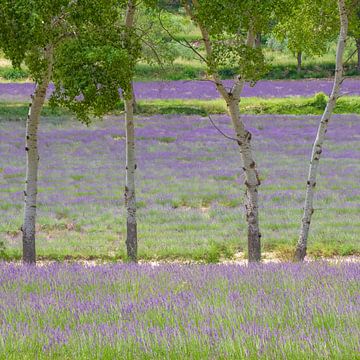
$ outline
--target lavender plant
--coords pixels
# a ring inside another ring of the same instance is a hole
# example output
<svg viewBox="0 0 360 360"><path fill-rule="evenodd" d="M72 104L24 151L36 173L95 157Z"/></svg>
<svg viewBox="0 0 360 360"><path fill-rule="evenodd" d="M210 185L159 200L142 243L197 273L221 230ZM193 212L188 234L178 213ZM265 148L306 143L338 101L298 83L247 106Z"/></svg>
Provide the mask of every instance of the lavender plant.
<svg viewBox="0 0 360 360"><path fill-rule="evenodd" d="M6 359L31 358L61 358L84 359L90 358L155 359L202 359L206 358L227 359L356 359L360 349L360 331L358 319L360 310L359 293L360 265L356 263L329 264L319 262L308 264L276 264L243 266L231 265L163 265L159 266L111 264L91 267L77 264L54 264L38 267L25 267L13 264L0 263L0 358Z"/></svg>
<svg viewBox="0 0 360 360"><path fill-rule="evenodd" d="M238 189L243 180L243 171L232 166L237 159L237 145L219 135L207 118L199 116L173 116L136 116L136 138L139 152L138 185L140 195L137 199L138 213L142 236L139 251L139 259L154 259L159 258L215 261L221 257L230 258L239 252L246 253L246 225L241 206L243 198ZM118 166L125 161L125 134L122 124L123 117L110 117L89 127L61 117L45 118L39 133L39 150L43 155L39 170L39 208L37 249L39 257L56 258L84 258L125 259L126 218L120 185L123 180ZM278 116L272 115L254 116L244 115L244 123L255 136L254 149L259 153L258 161L262 169L263 201L261 206L264 238L263 250L291 256L298 237L298 221L304 198L303 186L306 170L303 165L309 155L309 150L316 131L317 116ZM319 175L321 179L316 194L316 212L308 251L311 256L351 255L360 253L358 238L359 226L358 208L360 192L358 181L360 176L359 157L359 117L352 115L335 115L327 136L327 144ZM26 167L22 155L22 137L25 132L24 123L1 121L0 126L0 154L2 161L0 165L0 238L5 240L7 256L14 258L21 256L21 223L22 181ZM212 117L223 133L231 134L231 128L225 115Z"/></svg>

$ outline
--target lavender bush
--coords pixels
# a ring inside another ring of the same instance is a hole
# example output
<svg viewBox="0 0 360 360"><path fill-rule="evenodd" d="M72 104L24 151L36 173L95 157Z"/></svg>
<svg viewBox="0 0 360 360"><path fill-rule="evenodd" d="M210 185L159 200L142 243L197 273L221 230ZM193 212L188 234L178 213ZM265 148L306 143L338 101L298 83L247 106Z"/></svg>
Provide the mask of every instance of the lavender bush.
<svg viewBox="0 0 360 360"><path fill-rule="evenodd" d="M58 358L87 359L91 358L112 359L297 359L357 359L360 349L359 328L360 300L360 265L355 263L331 265L322 262L306 264L280 264L254 265L247 267L232 265L163 265L154 267L150 265L105 265L90 267L74 264L53 264L41 267L27 267L0 262L0 359L37 359Z"/></svg>
<svg viewBox="0 0 360 360"><path fill-rule="evenodd" d="M213 83L208 81L198 81L173 81L151 82L136 82L134 86L137 99L211 99L218 98L219 95ZM261 80L253 87L246 85L243 92L243 96L248 97L259 97L270 98L296 96L301 96L310 97L319 92L330 93L332 86L332 80L278 80L274 81L268 80ZM0 100L6 100L27 101L34 89L33 83L0 83ZM357 79L346 79L341 90L348 95L360 95L360 81ZM231 86L232 81L225 81L225 85ZM49 93L53 90L50 86Z"/></svg>
<svg viewBox="0 0 360 360"><path fill-rule="evenodd" d="M236 144L220 135L206 118L194 116L137 117L138 175L139 254L140 258L187 258L217 261L220 256L229 257L246 248L246 233L243 215L243 176ZM122 118L113 117L87 128L78 123L44 119L40 132L40 153L38 255L55 258L69 256L82 257L123 257L125 230L123 203L124 130ZM290 251L297 240L306 178L306 167L316 129L316 117L272 116L246 116L245 122L253 134L256 157L261 171L262 184L260 193L264 251ZM359 254L359 221L360 179L359 116L335 116L329 130L317 189L315 218L310 241L310 255ZM21 248L21 224L24 172L24 152L23 148L24 124L16 122L0 122L0 238L4 239L9 255L19 256ZM214 120L225 133L232 134L228 118L224 116L214 116Z"/></svg>

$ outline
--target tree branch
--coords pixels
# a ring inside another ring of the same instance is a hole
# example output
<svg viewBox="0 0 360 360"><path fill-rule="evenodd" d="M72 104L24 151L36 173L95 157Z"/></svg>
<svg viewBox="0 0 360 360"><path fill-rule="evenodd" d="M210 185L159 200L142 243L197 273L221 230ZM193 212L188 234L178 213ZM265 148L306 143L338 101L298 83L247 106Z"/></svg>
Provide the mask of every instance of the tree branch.
<svg viewBox="0 0 360 360"><path fill-rule="evenodd" d="M202 60L207 64L208 63L207 59L202 56L186 39L184 39L185 43L185 44L179 40L174 37L168 29L164 26L162 21L161 18L161 13L159 13L158 16L160 25L163 29L171 38L173 40L179 44L185 47L190 49Z"/></svg>
<svg viewBox="0 0 360 360"><path fill-rule="evenodd" d="M238 142L238 139L231 137L226 134L218 127L217 126L214 122L209 114L207 115L211 123L216 130L222 135L226 138L233 141Z"/></svg>

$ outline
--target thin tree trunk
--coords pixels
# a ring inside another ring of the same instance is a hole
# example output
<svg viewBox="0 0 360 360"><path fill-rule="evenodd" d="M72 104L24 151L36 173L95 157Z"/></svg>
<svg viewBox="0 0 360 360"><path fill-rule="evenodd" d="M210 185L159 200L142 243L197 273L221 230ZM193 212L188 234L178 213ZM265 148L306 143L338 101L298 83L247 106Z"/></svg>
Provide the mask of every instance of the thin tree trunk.
<svg viewBox="0 0 360 360"><path fill-rule="evenodd" d="M259 33L256 35L255 42L255 48L260 48L261 46L261 33Z"/></svg>
<svg viewBox="0 0 360 360"><path fill-rule="evenodd" d="M132 98L133 108L133 112L134 114L138 113L138 106L134 90L134 86L132 81Z"/></svg>
<svg viewBox="0 0 360 360"><path fill-rule="evenodd" d="M239 147L245 175L246 196L245 207L248 232L248 262L257 262L261 260L261 235L259 226L258 205L258 189L260 182L252 152L251 145L251 133L247 131L240 115L240 111L239 107L241 95L245 82L240 76L237 77L231 91L227 91L218 74L219 73L213 72L212 77L219 93L223 97L227 104L233 127L235 131L237 140ZM185 4L185 8L188 14L198 25L202 34L206 52L208 58L212 57L212 43L208 31L200 22L195 19L189 6ZM250 29L247 36L246 45L250 47L255 47L255 33ZM192 0L196 8L199 5L197 0Z"/></svg>
<svg viewBox="0 0 360 360"><path fill-rule="evenodd" d="M345 0L340 0L338 1L341 25L337 48L336 59L336 67L333 88L325 110L321 118L318 129L315 141L313 145L308 176L307 183L306 192L302 222L300 234L294 257L296 261L303 261L306 255L307 247L307 243L311 220L312 215L314 211L313 206L313 201L316 183L317 172L322 151L323 144L327 130L328 124L340 93L340 89L343 78L343 57L346 43L348 26L348 21L346 11Z"/></svg>
<svg viewBox="0 0 360 360"><path fill-rule="evenodd" d="M302 69L302 53L300 50L297 54L297 74L299 74L300 76Z"/></svg>
<svg viewBox="0 0 360 360"><path fill-rule="evenodd" d="M128 259L133 262L137 262L137 231L136 208L135 185L135 172L136 168L135 145L134 111L134 104L136 104L134 94L132 80L129 85L130 88L128 92L124 94L125 102L125 120L126 142L126 180L124 197L125 195L125 205L127 213L127 235L126 239L127 255ZM128 2L125 22L125 26L130 31L125 34L127 38L134 25L134 21L136 6L133 0L129 0Z"/></svg>
<svg viewBox="0 0 360 360"><path fill-rule="evenodd" d="M125 203L127 214L127 233L126 242L128 259L133 262L137 262L137 231L136 208L135 185L135 172L136 168L135 147L135 131L134 126L133 103L133 99L131 98L125 100L125 117L126 139L126 173L125 196Z"/></svg>
<svg viewBox="0 0 360 360"><path fill-rule="evenodd" d="M243 169L245 174L246 198L245 202L246 218L248 226L248 259L250 262L261 261L261 236L259 226L258 203L258 189L260 182L255 161L253 157L251 145L251 133L247 131L241 119L239 108L239 99L232 99L228 104L229 111L238 142L243 165Z"/></svg>
<svg viewBox="0 0 360 360"><path fill-rule="evenodd" d="M357 72L359 72L360 74L360 39L358 39L356 40L357 52Z"/></svg>
<svg viewBox="0 0 360 360"><path fill-rule="evenodd" d="M22 227L23 239L23 263L36 264L35 234L36 213L37 201L37 188L38 166L39 158L37 140L37 134L40 116L46 96L46 92L51 76L53 61L53 47L48 45L45 49L45 58L47 61L47 69L41 82L36 84L36 88L32 97L32 101L30 105L27 119L26 136L26 175L24 197L24 218Z"/></svg>

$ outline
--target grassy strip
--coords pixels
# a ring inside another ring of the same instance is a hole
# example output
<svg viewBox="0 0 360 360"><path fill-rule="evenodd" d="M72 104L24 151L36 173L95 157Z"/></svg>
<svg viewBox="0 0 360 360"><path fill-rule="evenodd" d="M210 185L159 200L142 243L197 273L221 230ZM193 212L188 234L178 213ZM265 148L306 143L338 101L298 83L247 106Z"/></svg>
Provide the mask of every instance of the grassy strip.
<svg viewBox="0 0 360 360"><path fill-rule="evenodd" d="M322 113L326 103L326 97L322 94L318 94L311 98L298 97L280 98L265 99L261 98L243 98L241 102L241 108L243 113L250 114L277 114L300 115L318 115ZM227 110L223 99L206 100L186 99L188 100L174 99L165 100L157 99L155 100L140 100L138 103L138 113L147 115L166 114L199 115L204 116L208 114L224 114ZM28 105L23 103L13 102L0 102L0 119L7 120L21 120L25 118L28 110ZM334 112L337 114L360 114L360 101L359 97L344 97L339 99ZM43 111L43 116L48 117L70 116L70 113L59 108L54 109L46 105ZM119 107L115 114L118 114L123 111L123 105L119 103Z"/></svg>
<svg viewBox="0 0 360 360"><path fill-rule="evenodd" d="M180 64L166 65L162 67L144 64L139 64L137 67L135 77L136 81L173 80L189 80L200 79L204 77L206 73L205 68L199 64ZM304 64L300 75L297 71L297 67L295 63L286 63L273 65L268 73L264 77L264 79L272 80L281 79L291 79L326 78L333 77L334 73L334 66L333 62L315 62L313 63ZM219 70L221 79L232 79L237 73L236 68L228 68L226 67ZM345 69L346 76L358 76L359 74L356 68L355 64L349 64Z"/></svg>
<svg viewBox="0 0 360 360"><path fill-rule="evenodd" d="M199 64L176 63L172 65L165 65L161 67L156 65L139 64L136 69L135 81L156 81L189 80L200 79L205 76L205 68ZM277 79L295 79L318 78L325 78L332 77L334 73L334 64L325 62L321 63L314 63L305 64L301 73L297 72L296 64L285 63L272 66L270 71L264 77L264 79L274 80ZM14 69L10 66L0 67L0 81L24 81L30 77L27 69ZM231 79L236 73L236 69L232 68L224 68L220 70L220 75L222 79ZM359 73L356 69L355 64L349 64L345 71L347 76L358 76Z"/></svg>

